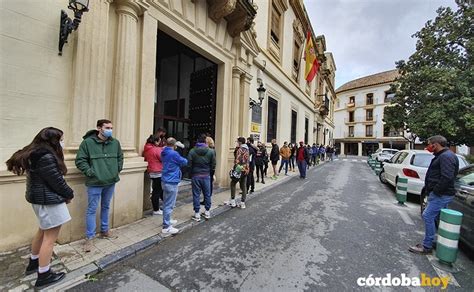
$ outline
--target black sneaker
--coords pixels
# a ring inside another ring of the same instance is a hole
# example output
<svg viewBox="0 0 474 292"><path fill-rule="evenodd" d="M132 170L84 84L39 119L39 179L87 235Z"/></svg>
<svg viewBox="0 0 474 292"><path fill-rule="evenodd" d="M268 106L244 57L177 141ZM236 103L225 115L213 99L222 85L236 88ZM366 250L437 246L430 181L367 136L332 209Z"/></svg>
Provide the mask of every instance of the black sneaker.
<svg viewBox="0 0 474 292"><path fill-rule="evenodd" d="M205 205L205 201L201 201L200 204L201 205Z"/></svg>
<svg viewBox="0 0 474 292"><path fill-rule="evenodd" d="M39 259L36 259L34 260L30 258L29 261L29 263L26 269L25 274L25 275L29 275L33 273L37 272L39 265Z"/></svg>
<svg viewBox="0 0 474 292"><path fill-rule="evenodd" d="M47 286L60 281L64 278L66 274L63 272L56 273L51 270L51 269L44 273L38 273L38 277L36 282L35 285L36 288L41 287Z"/></svg>

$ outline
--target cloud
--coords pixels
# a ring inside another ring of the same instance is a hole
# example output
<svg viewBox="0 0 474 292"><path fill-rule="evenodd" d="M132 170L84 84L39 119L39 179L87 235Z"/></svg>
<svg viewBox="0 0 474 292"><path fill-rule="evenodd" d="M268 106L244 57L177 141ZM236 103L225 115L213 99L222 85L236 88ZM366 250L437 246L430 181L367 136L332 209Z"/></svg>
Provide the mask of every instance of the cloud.
<svg viewBox="0 0 474 292"><path fill-rule="evenodd" d="M436 9L441 6L457 7L454 0L303 0L314 30L317 35L325 34L327 50L333 52L337 68L336 77L336 87L357 78L395 68L395 62L402 59L407 59L415 50L416 40L410 36L422 28L426 22L436 16Z"/></svg>

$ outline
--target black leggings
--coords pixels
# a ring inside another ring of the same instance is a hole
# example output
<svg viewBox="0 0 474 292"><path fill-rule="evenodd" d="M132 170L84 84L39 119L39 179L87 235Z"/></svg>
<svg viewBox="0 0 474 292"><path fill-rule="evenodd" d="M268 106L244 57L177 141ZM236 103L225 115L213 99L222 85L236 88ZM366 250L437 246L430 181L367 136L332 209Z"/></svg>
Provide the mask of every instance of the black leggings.
<svg viewBox="0 0 474 292"><path fill-rule="evenodd" d="M256 165L256 172L257 180L261 179L260 178L260 174L261 175L262 181L263 183L264 179L264 165Z"/></svg>
<svg viewBox="0 0 474 292"><path fill-rule="evenodd" d="M160 198L163 202L163 191L161 183L161 177L157 178L152 178L152 192L151 201L153 206L153 210L156 211L158 211L160 206L159 202Z"/></svg>

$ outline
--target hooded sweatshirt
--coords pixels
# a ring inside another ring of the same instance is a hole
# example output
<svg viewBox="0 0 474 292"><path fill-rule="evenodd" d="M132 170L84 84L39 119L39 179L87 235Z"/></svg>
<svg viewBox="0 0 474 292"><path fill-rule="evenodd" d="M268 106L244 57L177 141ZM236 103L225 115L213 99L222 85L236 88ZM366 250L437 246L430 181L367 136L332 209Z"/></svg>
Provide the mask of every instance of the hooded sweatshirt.
<svg viewBox="0 0 474 292"><path fill-rule="evenodd" d="M187 159L183 158L177 151L170 147L165 147L161 154L161 159L163 164L162 177L162 182L170 184L178 184L181 179L181 172L180 167L186 166L188 162Z"/></svg>
<svg viewBox="0 0 474 292"><path fill-rule="evenodd" d="M163 167L163 165L161 159L161 154L163 150L163 147L156 146L150 143L146 143L144 147L143 156L148 164L147 168L147 172L151 174L152 173L161 174Z"/></svg>
<svg viewBox="0 0 474 292"><path fill-rule="evenodd" d="M119 174L123 167L123 155L120 143L118 140L111 137L104 141L99 138L97 130L90 130L85 135L77 153L75 162L76 166L86 177L86 186L106 186L114 184L120 180Z"/></svg>
<svg viewBox="0 0 474 292"><path fill-rule="evenodd" d="M195 147L191 149L188 155L188 166L191 171L192 177L209 177L212 170L215 170L216 162L215 151L207 146L207 144L203 143L197 143Z"/></svg>

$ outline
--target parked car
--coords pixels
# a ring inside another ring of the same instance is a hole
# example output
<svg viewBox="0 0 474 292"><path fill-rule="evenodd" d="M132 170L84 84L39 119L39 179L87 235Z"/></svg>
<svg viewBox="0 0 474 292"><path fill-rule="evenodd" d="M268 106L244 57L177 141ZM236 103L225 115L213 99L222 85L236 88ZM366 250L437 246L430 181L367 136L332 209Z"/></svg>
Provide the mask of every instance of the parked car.
<svg viewBox="0 0 474 292"><path fill-rule="evenodd" d="M380 162L382 162L390 159L400 150L388 148L379 148L375 153L371 154L372 159L374 159Z"/></svg>
<svg viewBox="0 0 474 292"><path fill-rule="evenodd" d="M462 220L460 239L471 251L474 251L474 164L468 165L468 167L461 169L457 177L456 184L455 183L456 192L455 196L452 202L449 206L449 208L459 211L463 214L463 222Z"/></svg>
<svg viewBox="0 0 474 292"><path fill-rule="evenodd" d="M425 150L402 150L395 154L390 160L386 160L380 173L379 178L382 183L389 184L396 186L397 182L399 178L408 178L408 188L407 192L411 194L419 195L421 196L424 186L424 182L427 170L434 156L433 154ZM461 155L457 155L460 169L468 165L467 161Z"/></svg>

